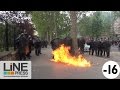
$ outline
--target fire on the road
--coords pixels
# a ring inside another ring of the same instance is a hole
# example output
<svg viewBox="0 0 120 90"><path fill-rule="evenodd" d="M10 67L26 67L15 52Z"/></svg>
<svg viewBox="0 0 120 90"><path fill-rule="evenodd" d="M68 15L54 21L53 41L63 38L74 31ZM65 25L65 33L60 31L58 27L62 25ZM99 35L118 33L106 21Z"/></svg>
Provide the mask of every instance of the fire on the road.
<svg viewBox="0 0 120 90"><path fill-rule="evenodd" d="M86 60L82 55L80 55L77 57L73 56L69 53L70 47L64 46L64 44L62 44L62 45L51 53L54 55L54 59L52 59L52 61L57 62L61 62L66 64L71 65L82 67L90 67L91 65L91 63Z"/></svg>

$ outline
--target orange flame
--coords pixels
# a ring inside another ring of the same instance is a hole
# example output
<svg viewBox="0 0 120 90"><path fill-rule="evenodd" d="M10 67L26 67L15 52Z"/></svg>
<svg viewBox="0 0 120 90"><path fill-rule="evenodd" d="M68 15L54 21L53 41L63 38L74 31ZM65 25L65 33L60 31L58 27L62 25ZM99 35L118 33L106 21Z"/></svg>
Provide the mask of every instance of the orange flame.
<svg viewBox="0 0 120 90"><path fill-rule="evenodd" d="M61 62L66 64L71 65L82 67L90 67L91 65L91 63L86 60L82 55L80 55L77 57L73 56L69 53L70 47L64 46L64 44L62 44L62 45L51 53L54 55L54 59L52 59L52 61L57 62Z"/></svg>

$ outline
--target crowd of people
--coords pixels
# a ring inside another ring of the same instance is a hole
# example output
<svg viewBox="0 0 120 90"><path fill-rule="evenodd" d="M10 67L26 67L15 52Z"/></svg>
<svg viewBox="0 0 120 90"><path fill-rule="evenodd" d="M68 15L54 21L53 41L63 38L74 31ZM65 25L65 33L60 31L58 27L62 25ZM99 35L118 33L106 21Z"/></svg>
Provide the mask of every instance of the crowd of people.
<svg viewBox="0 0 120 90"><path fill-rule="evenodd" d="M22 33L17 37L15 41L16 42L15 45L16 43L15 47L16 45L17 59L20 60L26 60L27 58L30 59L31 57L31 52L34 48L35 52L35 55L40 56L38 55L42 54L41 52L41 48L47 48L48 44L48 41L44 40L41 40L40 37L36 36L32 36L25 32ZM114 42L112 42L108 39L95 39L97 40L92 39L87 41L83 38L78 38L77 40L79 50L80 48L80 53L83 54L84 54L84 50L85 44L89 45L90 46L89 51L89 55L103 56L110 57L110 51L111 45L115 44L113 43L117 44ZM60 46L62 44L64 44L66 46L70 46L71 48L69 52L72 54L73 53L72 50L73 49L72 42L72 38L70 37L66 37L62 39L60 38L56 38L52 40L50 44L51 44L52 51L53 50L54 50ZM118 45L119 47L120 45L120 44Z"/></svg>
<svg viewBox="0 0 120 90"><path fill-rule="evenodd" d="M45 40L41 40L40 37L36 36L29 35L28 33L24 31L25 32L20 33L18 37L17 37L15 41L16 51L16 59L21 60L26 60L27 58L30 59L31 57L31 52L34 48L35 52L35 54L38 56L43 53L41 53L41 48L42 48L46 47L47 49L48 42Z"/></svg>
<svg viewBox="0 0 120 90"><path fill-rule="evenodd" d="M92 39L86 43L89 45L90 45L89 51L89 55L94 55L95 54L97 56L101 56L102 57L103 56L110 57L110 53L111 43L109 40L110 39L100 39L94 40Z"/></svg>
<svg viewBox="0 0 120 90"><path fill-rule="evenodd" d="M98 39L96 40L92 39L88 41L87 41L82 37L83 38L79 38L77 39L78 43L78 48L80 49L80 53L83 54L84 54L84 50L85 44L89 45L90 46L89 51L89 55L94 55L95 54L97 56L103 56L110 57L110 53L111 43L109 39ZM54 50L60 46L62 44L64 44L66 46L70 46L71 48L70 52L72 55L72 46L73 48L72 43L72 38L68 37L67 37L63 39L57 38L52 40L51 42L51 46L53 50Z"/></svg>
<svg viewBox="0 0 120 90"><path fill-rule="evenodd" d="M112 46L117 46L119 51L120 51L120 39L116 40L112 40L111 42Z"/></svg>
<svg viewBox="0 0 120 90"><path fill-rule="evenodd" d="M119 46L120 44L120 40L119 39L117 40L111 40L111 45L115 46Z"/></svg>

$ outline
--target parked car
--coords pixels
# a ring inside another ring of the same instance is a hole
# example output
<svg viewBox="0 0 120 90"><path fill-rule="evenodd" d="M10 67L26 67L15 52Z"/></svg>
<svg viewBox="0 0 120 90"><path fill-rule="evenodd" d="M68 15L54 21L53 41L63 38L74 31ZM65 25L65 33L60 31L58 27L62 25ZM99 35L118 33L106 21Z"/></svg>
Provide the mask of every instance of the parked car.
<svg viewBox="0 0 120 90"><path fill-rule="evenodd" d="M87 52L88 52L90 47L90 45L87 45L85 42L84 51Z"/></svg>

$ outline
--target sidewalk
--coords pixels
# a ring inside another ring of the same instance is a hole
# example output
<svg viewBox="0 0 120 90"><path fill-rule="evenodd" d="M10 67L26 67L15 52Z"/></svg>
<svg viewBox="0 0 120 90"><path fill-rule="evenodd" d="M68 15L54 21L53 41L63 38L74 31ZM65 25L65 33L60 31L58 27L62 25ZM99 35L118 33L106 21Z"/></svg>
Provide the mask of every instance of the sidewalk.
<svg viewBox="0 0 120 90"><path fill-rule="evenodd" d="M15 52L11 50L10 51L6 51L0 52L0 59L3 60L8 59L6 57L10 58L10 56ZM6 59L3 59L4 58Z"/></svg>

